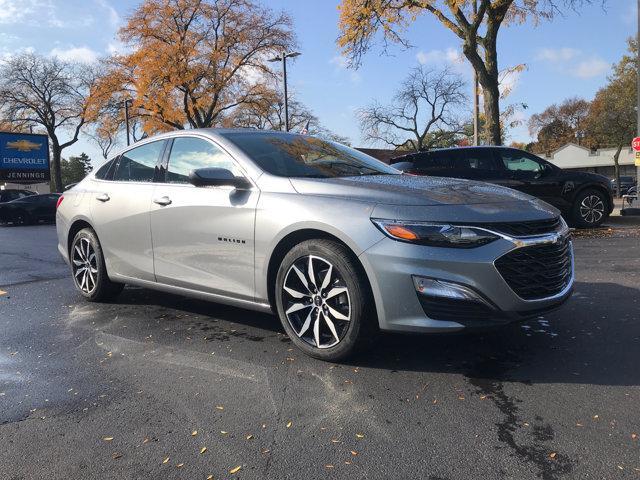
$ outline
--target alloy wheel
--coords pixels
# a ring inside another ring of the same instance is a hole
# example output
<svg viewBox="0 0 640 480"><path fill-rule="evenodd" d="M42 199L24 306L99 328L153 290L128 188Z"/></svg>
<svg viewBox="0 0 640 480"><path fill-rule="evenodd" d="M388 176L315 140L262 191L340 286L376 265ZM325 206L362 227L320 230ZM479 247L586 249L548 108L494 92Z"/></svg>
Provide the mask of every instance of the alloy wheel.
<svg viewBox="0 0 640 480"><path fill-rule="evenodd" d="M580 214L583 220L587 223L591 224L596 223L600 221L604 215L605 208L604 203L601 198L597 195L587 195L582 201L580 205Z"/></svg>
<svg viewBox="0 0 640 480"><path fill-rule="evenodd" d="M81 237L75 244L73 248L72 264L74 279L77 287L85 293L90 294L96 288L98 271L97 258L93 247L89 238Z"/></svg>
<svg viewBox="0 0 640 480"><path fill-rule="evenodd" d="M309 255L297 259L287 271L281 293L287 321L297 336L312 346L321 349L329 348L338 344L344 337L348 329L351 318L351 302L348 289L342 276L335 266L325 259L317 256Z"/></svg>

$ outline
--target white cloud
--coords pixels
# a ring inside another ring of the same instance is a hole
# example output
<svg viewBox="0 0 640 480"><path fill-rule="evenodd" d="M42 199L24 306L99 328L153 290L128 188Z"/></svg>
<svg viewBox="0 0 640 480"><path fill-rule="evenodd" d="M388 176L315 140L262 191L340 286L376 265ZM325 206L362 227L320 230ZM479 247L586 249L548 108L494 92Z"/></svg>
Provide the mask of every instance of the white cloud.
<svg viewBox="0 0 640 480"><path fill-rule="evenodd" d="M349 60L345 57L340 55L336 55L329 60L329 64L334 65L335 69L335 73L339 73L348 70L349 64ZM348 72L349 80L353 83L360 83L362 79L361 75L355 70L351 70Z"/></svg>
<svg viewBox="0 0 640 480"><path fill-rule="evenodd" d="M583 78L591 78L603 74L609 69L610 65L600 57L596 55L587 56L584 52L578 49L566 47L560 48L544 48L539 50L535 58L539 61L543 61L552 64L555 69L568 75Z"/></svg>
<svg viewBox="0 0 640 480"><path fill-rule="evenodd" d="M121 22L120 16L115 8L106 0L95 0L96 4L107 11L110 23L112 27L117 27Z"/></svg>
<svg viewBox="0 0 640 480"><path fill-rule="evenodd" d="M580 50L572 48L566 47L554 49L555 48L544 48L539 50L535 58L540 61L546 61L554 63L565 62L571 60L575 58L581 54Z"/></svg>
<svg viewBox="0 0 640 480"><path fill-rule="evenodd" d="M346 69L348 66L348 59L345 57L341 55L336 55L329 60L329 63L336 66L338 68L342 69Z"/></svg>
<svg viewBox="0 0 640 480"><path fill-rule="evenodd" d="M55 48L50 52L50 56L54 56L64 61L74 61L84 63L94 63L98 58L98 53L88 47L72 47L67 49Z"/></svg>
<svg viewBox="0 0 640 480"><path fill-rule="evenodd" d="M589 78L593 77L598 76L608 71L610 67L609 63L598 57L595 56L583 61L578 64L572 71L574 75L580 78Z"/></svg>
<svg viewBox="0 0 640 480"><path fill-rule="evenodd" d="M460 52L453 48L448 48L445 50L432 50L427 52L419 51L416 55L418 62L423 65L460 64L464 63L464 58Z"/></svg>

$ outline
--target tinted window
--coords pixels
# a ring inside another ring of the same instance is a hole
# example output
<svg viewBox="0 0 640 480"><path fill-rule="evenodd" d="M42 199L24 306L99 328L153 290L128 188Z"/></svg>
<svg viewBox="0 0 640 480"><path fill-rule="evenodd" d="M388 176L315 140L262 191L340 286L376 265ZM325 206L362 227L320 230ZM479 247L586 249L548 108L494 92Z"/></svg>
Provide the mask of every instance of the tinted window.
<svg viewBox="0 0 640 480"><path fill-rule="evenodd" d="M306 177L325 178L383 174L400 174L397 170L363 153L340 144L319 139L314 137L281 133L257 133L244 132L240 133L229 133L225 135L242 150L261 168L270 174L286 177Z"/></svg>
<svg viewBox="0 0 640 480"><path fill-rule="evenodd" d="M445 152L434 151L427 154L418 154L411 158L414 164L414 171L418 173L424 172L427 173L436 174L439 172L443 173L451 168L451 163L450 156Z"/></svg>
<svg viewBox="0 0 640 480"><path fill-rule="evenodd" d="M96 171L95 178L104 180L105 179L110 179L111 175L109 175L111 168L117 160L117 156L116 158L111 160L107 162Z"/></svg>
<svg viewBox="0 0 640 480"><path fill-rule="evenodd" d="M499 153L506 169L510 171L533 175L540 173L544 168L543 164L527 154L516 150L504 150Z"/></svg>
<svg viewBox="0 0 640 480"><path fill-rule="evenodd" d="M156 170L156 164L163 150L164 145L164 141L157 141L146 144L123 153L120 157L113 179L119 181L153 182Z"/></svg>
<svg viewBox="0 0 640 480"><path fill-rule="evenodd" d="M225 152L207 140L193 137L179 137L174 139L170 154L166 181L170 183L189 183L188 176L192 170L202 168L223 168L229 170L236 176L244 176L231 157Z"/></svg>
<svg viewBox="0 0 640 480"><path fill-rule="evenodd" d="M493 171L497 170L497 167L491 151L487 149L461 149L453 152L452 165L454 169L469 169L489 171Z"/></svg>

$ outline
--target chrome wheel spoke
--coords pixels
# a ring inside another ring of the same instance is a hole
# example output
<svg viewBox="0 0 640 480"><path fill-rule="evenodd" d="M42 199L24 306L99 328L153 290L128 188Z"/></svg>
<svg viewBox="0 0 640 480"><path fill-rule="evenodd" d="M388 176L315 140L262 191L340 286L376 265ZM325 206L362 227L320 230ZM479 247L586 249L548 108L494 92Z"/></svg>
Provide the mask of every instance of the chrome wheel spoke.
<svg viewBox="0 0 640 480"><path fill-rule="evenodd" d="M295 272L297 275L299 279L306 289L310 292L310 289L307 280L302 272L294 265L293 264L292 268Z"/></svg>
<svg viewBox="0 0 640 480"><path fill-rule="evenodd" d="M335 287L329 291L326 295L326 299L329 299L334 297L340 294L348 292L346 287Z"/></svg>
<svg viewBox="0 0 640 480"><path fill-rule="evenodd" d="M310 326L314 310L310 310L306 318L304 323L301 328L299 332L297 332L298 337L302 337L303 334L306 333Z"/></svg>
<svg viewBox="0 0 640 480"><path fill-rule="evenodd" d="M288 315L289 314L296 312L305 308L309 308L313 306L314 305L309 304L299 303L294 303L293 305L289 307L285 313Z"/></svg>
<svg viewBox="0 0 640 480"><path fill-rule="evenodd" d="M320 337L320 317L321 313L319 311L314 324L313 330L316 347L321 348Z"/></svg>
<svg viewBox="0 0 640 480"><path fill-rule="evenodd" d="M283 289L293 297L298 299L311 296L309 295L292 289L284 285Z"/></svg>
<svg viewBox="0 0 640 480"><path fill-rule="evenodd" d="M313 256L309 256L308 265L308 275L310 283L312 286L317 288L314 272L313 265Z"/></svg>
<svg viewBox="0 0 640 480"><path fill-rule="evenodd" d="M330 264L328 269L324 277L322 284L320 288L322 290L326 289L329 285L333 269L333 266Z"/></svg>
<svg viewBox="0 0 640 480"><path fill-rule="evenodd" d="M327 305L328 309L328 312L335 318L339 320L348 321L351 319L333 308L331 306Z"/></svg>
<svg viewBox="0 0 640 480"><path fill-rule="evenodd" d="M76 270L74 275L77 277L85 271L86 271L86 267L82 267L77 269Z"/></svg>
<svg viewBox="0 0 640 480"><path fill-rule="evenodd" d="M86 261L86 259L84 256L84 254L80 247L77 244L75 247L75 250L78 255L82 261Z"/></svg>
<svg viewBox="0 0 640 480"><path fill-rule="evenodd" d="M337 342L341 341L337 333L336 328L334 324L329 317L323 314L323 317L329 329Z"/></svg>

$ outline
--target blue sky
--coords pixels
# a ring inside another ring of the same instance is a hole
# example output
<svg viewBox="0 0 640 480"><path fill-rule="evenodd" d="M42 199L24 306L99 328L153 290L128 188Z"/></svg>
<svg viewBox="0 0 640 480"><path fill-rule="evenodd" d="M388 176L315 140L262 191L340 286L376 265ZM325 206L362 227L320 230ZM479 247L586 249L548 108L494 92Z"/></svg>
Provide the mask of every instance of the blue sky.
<svg viewBox="0 0 640 480"><path fill-rule="evenodd" d="M326 127L351 139L355 146L362 145L355 111L376 99L383 102L390 97L411 68L421 63L436 68L448 64L470 80L471 74L468 65L460 59L460 43L453 34L428 15L421 16L407 32L412 49L392 48L389 56L383 54L381 46L375 46L365 58L362 67L355 71L346 68L335 43L338 33L337 0L262 0L264 4L274 9L287 11L293 18L302 54L288 68L290 86L300 100L312 109ZM594 5L581 8L580 12L568 11L549 22L511 26L502 30L499 39L499 60L501 69L524 63L528 67L522 73L507 80L515 87L503 104L526 103L529 108L521 115L523 120L551 104L572 96L590 99L605 82L611 66L625 51L627 38L635 32L636 0L608 0L604 8L595 0ZM40 53L90 62L117 49L116 31L138 2L122 0L0 0L0 56L29 48ZM100 162L99 150L84 138L64 152L65 156L86 152ZM509 140L529 141L528 129L524 126L511 131Z"/></svg>

